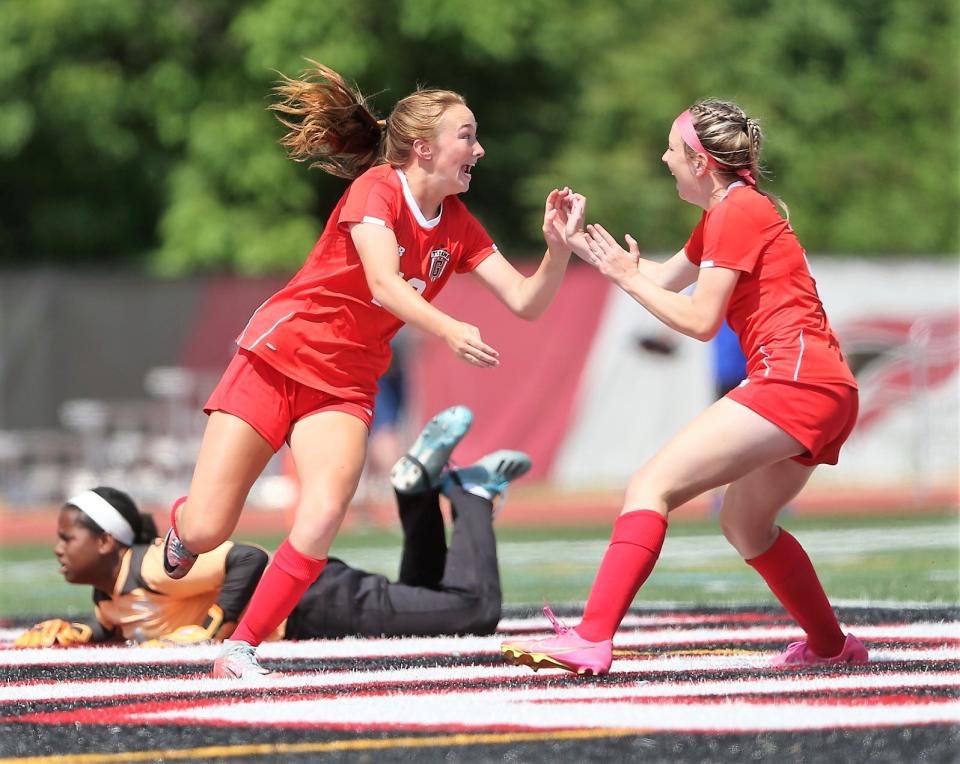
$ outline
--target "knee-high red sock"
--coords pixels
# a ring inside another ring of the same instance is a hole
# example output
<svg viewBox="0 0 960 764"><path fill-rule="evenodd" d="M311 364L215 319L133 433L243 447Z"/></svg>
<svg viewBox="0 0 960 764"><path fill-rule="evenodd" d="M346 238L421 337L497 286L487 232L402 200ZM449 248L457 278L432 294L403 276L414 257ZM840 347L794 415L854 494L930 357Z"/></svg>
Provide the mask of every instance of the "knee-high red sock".
<svg viewBox="0 0 960 764"><path fill-rule="evenodd" d="M297 551L287 538L280 546L263 575L237 628L229 639L245 641L254 646L258 645L272 633L290 613L308 588L318 578L328 560L311 558Z"/></svg>
<svg viewBox="0 0 960 764"><path fill-rule="evenodd" d="M575 629L578 635L587 640L598 641L612 638L637 592L651 572L660 554L667 528L667 521L663 516L653 510L637 510L621 515L615 522L610 543L605 553L589 596L581 623Z"/></svg>
<svg viewBox="0 0 960 764"><path fill-rule="evenodd" d="M834 611L825 594L811 561L798 541L782 527L772 547L762 554L746 561L761 575L771 590L787 611L807 634L809 649L818 656L827 657L838 655L843 648L845 637L839 626Z"/></svg>

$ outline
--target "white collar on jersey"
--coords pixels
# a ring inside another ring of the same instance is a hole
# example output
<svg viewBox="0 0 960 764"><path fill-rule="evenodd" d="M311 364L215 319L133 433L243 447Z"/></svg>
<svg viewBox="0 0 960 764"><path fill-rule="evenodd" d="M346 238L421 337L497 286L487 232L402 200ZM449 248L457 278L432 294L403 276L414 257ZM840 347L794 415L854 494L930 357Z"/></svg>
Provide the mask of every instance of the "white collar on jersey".
<svg viewBox="0 0 960 764"><path fill-rule="evenodd" d="M419 225L424 228L430 229L436 227L439 223L441 219L443 211L443 206L441 202L440 210L435 218L427 220L418 205L418 204L411 191L404 173L400 169L396 169L396 171L401 183L405 200L413 213Z"/></svg>
<svg viewBox="0 0 960 764"><path fill-rule="evenodd" d="M743 187L747 184L743 181L738 180L733 182L727 186L724 192L723 196L719 197L721 202L732 189L739 187Z"/></svg>

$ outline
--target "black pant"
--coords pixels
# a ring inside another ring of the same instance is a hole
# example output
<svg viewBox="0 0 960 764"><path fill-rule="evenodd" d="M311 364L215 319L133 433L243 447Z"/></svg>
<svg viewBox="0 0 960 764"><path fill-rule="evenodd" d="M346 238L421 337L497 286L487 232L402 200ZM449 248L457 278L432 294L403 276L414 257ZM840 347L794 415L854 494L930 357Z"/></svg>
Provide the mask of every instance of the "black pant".
<svg viewBox="0 0 960 764"><path fill-rule="evenodd" d="M347 636L425 636L445 634L493 634L500 619L502 599L490 501L467 493L457 486L450 491L454 522L450 547L448 552L438 490L414 495L396 495L404 538L399 580L394 584L384 576L355 569L332 557L318 579L312 584L287 620L286 637L290 639L332 638Z"/></svg>

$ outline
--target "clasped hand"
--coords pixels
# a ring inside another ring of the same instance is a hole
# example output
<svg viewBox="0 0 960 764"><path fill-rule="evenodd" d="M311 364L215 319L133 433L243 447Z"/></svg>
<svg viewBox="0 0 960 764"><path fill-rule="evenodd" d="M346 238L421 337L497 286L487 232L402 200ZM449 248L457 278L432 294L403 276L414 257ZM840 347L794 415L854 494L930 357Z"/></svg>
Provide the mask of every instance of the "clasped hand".
<svg viewBox="0 0 960 764"><path fill-rule="evenodd" d="M576 250L574 239L578 236L582 236L586 212L586 199L583 195L575 193L568 186L561 189L553 189L546 199L542 231L549 250Z"/></svg>

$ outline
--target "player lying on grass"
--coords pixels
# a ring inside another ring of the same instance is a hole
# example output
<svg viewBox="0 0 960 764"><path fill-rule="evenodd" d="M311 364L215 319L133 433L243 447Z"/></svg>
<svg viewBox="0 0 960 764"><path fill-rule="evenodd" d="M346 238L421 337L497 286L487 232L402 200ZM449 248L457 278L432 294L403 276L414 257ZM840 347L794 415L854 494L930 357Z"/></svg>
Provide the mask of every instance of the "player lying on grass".
<svg viewBox="0 0 960 764"><path fill-rule="evenodd" d="M60 564L60 572L68 583L93 586L94 615L87 622L73 623L58 619L41 622L20 636L15 643L19 648L125 640L138 643L187 644L222 638L231 632L266 566L266 553L258 547L226 541L191 571L190 578L172 582L162 570L162 543L151 515L141 513L129 495L112 487L99 487L70 498L61 509L54 552Z"/></svg>
<svg viewBox="0 0 960 764"><path fill-rule="evenodd" d="M428 423L408 453L394 467L392 474L403 532L403 549L398 582L351 567L334 558L273 637L294 639L331 638L349 635L380 636L493 633L499 620L502 597L492 523L494 500L502 495L509 482L530 470L530 459L520 452L500 450L465 468L445 470L449 457L472 423L472 413L460 405L443 411ZM228 541L199 560L186 577L174 581L162 569L162 544L151 516L141 513L127 493L102 486L69 499L60 512L56 553L66 582L93 586L94 617L81 624L55 618L36 625L15 640L18 648L123 641L149 646L183 645L224 639L231 634L267 563L267 553L256 546ZM449 551L439 499L441 493L450 498L454 521Z"/></svg>

